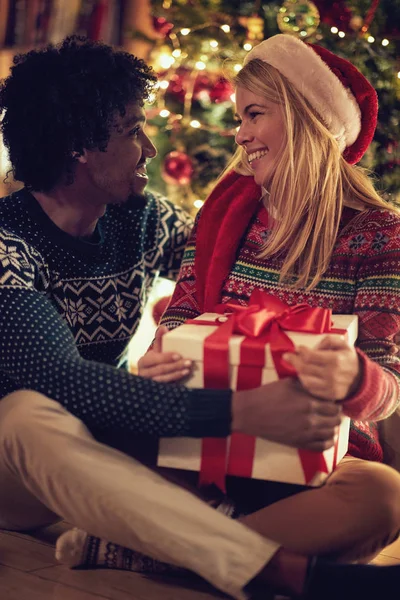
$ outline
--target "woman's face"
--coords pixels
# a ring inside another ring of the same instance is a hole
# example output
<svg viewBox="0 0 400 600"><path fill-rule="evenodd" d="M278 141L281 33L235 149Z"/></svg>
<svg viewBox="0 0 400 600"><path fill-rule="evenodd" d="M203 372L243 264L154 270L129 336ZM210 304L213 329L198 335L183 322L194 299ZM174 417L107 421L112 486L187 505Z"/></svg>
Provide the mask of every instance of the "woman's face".
<svg viewBox="0 0 400 600"><path fill-rule="evenodd" d="M278 157L284 146L286 138L283 114L281 106L253 93L239 85L236 90L236 116L240 124L235 141L245 149L249 163L253 171L255 182L260 185L266 185L275 171Z"/></svg>

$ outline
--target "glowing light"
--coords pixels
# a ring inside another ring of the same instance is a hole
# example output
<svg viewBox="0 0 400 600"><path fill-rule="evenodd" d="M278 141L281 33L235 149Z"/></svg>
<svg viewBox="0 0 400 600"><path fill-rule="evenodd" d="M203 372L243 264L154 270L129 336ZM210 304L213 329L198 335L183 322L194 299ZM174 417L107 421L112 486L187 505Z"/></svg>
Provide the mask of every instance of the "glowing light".
<svg viewBox="0 0 400 600"><path fill-rule="evenodd" d="M189 35L190 31L191 32L190 28L183 28L183 30L182 28L180 32L181 34L181 35L185 36Z"/></svg>
<svg viewBox="0 0 400 600"><path fill-rule="evenodd" d="M193 204L195 208L200 209L203 205L204 203L205 202L199 199L198 199L194 201Z"/></svg>
<svg viewBox="0 0 400 600"><path fill-rule="evenodd" d="M372 36L368 36L367 40L369 43L373 43L375 40L376 39Z"/></svg>
<svg viewBox="0 0 400 600"><path fill-rule="evenodd" d="M303 31L300 31L300 36L305 37L307 36L307 32L305 30L301 30Z"/></svg>
<svg viewBox="0 0 400 600"><path fill-rule="evenodd" d="M233 68L233 69L235 72L239 72L242 68L242 65L240 64L235 64Z"/></svg>
<svg viewBox="0 0 400 600"><path fill-rule="evenodd" d="M223 24L221 27L221 31L222 29L225 33L229 33L230 31L230 26L228 24Z"/></svg>
<svg viewBox="0 0 400 600"><path fill-rule="evenodd" d="M331 27L331 31L333 34L337 34L339 30L338 29L337 27Z"/></svg>
<svg viewBox="0 0 400 600"><path fill-rule="evenodd" d="M202 61L198 61L195 63L195 67L199 70L204 70L206 68L206 64Z"/></svg>
<svg viewBox="0 0 400 600"><path fill-rule="evenodd" d="M199 128L201 127L201 123L197 120L193 120L190 122L190 126L194 128Z"/></svg>
<svg viewBox="0 0 400 600"><path fill-rule="evenodd" d="M400 80L400 70L397 74L397 76Z"/></svg>
<svg viewBox="0 0 400 600"><path fill-rule="evenodd" d="M385 38L386 39L383 39L381 43L383 47L384 46L388 46L389 44L389 40Z"/></svg>
<svg viewBox="0 0 400 600"><path fill-rule="evenodd" d="M168 109L164 109L160 111L159 115L164 118L166 118L170 115L170 111L166 110Z"/></svg>
<svg viewBox="0 0 400 600"><path fill-rule="evenodd" d="M211 40L210 42L210 46L213 48L217 48L219 44L218 45L218 41L214 40Z"/></svg>
<svg viewBox="0 0 400 600"><path fill-rule="evenodd" d="M181 56L181 51L180 49L175 49L172 53L172 57L173 55L176 59L177 58Z"/></svg>
<svg viewBox="0 0 400 600"><path fill-rule="evenodd" d="M159 64L162 69L168 69L174 64L175 60L173 56L171 55L166 54L162 53L159 57L159 61L158 59Z"/></svg>
<svg viewBox="0 0 400 600"><path fill-rule="evenodd" d="M169 82L165 80L163 80L159 82L158 87L164 90L168 88L169 86Z"/></svg>
<svg viewBox="0 0 400 600"><path fill-rule="evenodd" d="M338 35L340 38L344 38L345 36L345 32L341 31L340 32L339 30Z"/></svg>
<svg viewBox="0 0 400 600"><path fill-rule="evenodd" d="M230 97L230 99L234 104L236 101L236 96L234 92Z"/></svg>
<svg viewBox="0 0 400 600"><path fill-rule="evenodd" d="M243 49L247 51L250 51L252 48L253 47L251 43L247 42L243 45Z"/></svg>

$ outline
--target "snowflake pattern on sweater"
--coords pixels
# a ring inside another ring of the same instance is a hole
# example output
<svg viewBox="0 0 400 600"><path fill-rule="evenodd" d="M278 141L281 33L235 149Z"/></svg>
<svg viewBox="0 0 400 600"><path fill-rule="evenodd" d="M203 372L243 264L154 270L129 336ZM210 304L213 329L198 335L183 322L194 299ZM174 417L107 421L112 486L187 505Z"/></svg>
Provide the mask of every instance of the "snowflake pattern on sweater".
<svg viewBox="0 0 400 600"><path fill-rule="evenodd" d="M176 277L192 223L191 217L164 198L148 193L146 207L137 207L133 200L118 206L110 205L99 220L94 233L89 240L70 236L55 225L28 191L24 189L0 200L0 398L17 389L33 389L59 402L83 421L88 427L121 429L160 436L189 435L227 435L230 423L230 392L220 391L206 395L203 391L190 391L179 385L165 385L135 376L116 367L127 343L137 328L147 296L157 275Z"/></svg>
<svg viewBox="0 0 400 600"><path fill-rule="evenodd" d="M253 290L260 289L276 296L289 305L295 305L303 302L315 307L331 308L335 314L356 314L359 319L359 335L357 344L363 375L359 391L344 403L344 410L353 419L350 434L349 453L356 457L381 461L384 453L380 444L377 422L393 413L400 402L400 358L389 352L400 329L400 217L391 211L379 210L368 210L360 213L350 208L345 208L342 215L338 236L329 267L317 286L311 292L304 289L295 290L279 282L282 258L259 259L260 249L269 235L267 210L261 205L259 210L251 222L236 255L236 259L223 286L221 301L247 305ZM161 322L171 328L178 326L188 319L192 319L200 314L196 290L195 262L196 225L186 248L173 298Z"/></svg>

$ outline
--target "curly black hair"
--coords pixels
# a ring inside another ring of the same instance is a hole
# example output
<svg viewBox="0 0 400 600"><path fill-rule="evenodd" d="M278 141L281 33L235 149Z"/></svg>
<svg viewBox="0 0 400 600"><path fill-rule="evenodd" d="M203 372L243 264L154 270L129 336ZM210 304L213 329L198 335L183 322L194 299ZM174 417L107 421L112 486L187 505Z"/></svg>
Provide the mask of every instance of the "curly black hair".
<svg viewBox="0 0 400 600"><path fill-rule="evenodd" d="M0 82L0 100L1 128L15 179L24 183L27 188L36 191L50 191L66 174L72 177L73 152L80 154L85 149L96 149L105 150L109 139L112 121L118 113L123 117L127 104L134 102L143 105L155 88L156 78L152 69L142 60L128 53L99 42L95 42L79 36L70 36L57 46L51 44L46 47L15 56L10 76Z"/></svg>

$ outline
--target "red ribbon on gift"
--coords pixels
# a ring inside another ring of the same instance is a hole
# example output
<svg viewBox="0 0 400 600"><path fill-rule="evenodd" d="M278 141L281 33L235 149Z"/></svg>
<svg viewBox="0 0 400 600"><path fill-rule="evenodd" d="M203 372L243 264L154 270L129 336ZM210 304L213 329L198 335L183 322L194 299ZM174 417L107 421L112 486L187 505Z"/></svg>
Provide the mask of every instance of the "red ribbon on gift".
<svg viewBox="0 0 400 600"><path fill-rule="evenodd" d="M235 334L246 336L240 347L240 361L238 369L237 390L257 388L261 385L262 370L265 364L265 345L269 342L272 357L279 378L296 375L294 368L283 360L283 354L294 350L294 344L284 331L292 331L319 334L332 332L331 323L332 315L330 310L317 307L313 308L305 303L290 307L274 296L257 290L252 294L248 307L231 304L218 305L214 310L225 315L212 324L218 327L204 342L204 388L230 388L229 338ZM233 433L230 439L229 453L227 439L207 438L203 440L200 475L200 485L215 484L225 492L225 474L233 474L237 476L251 477L255 451L255 437L243 434ZM298 450L305 477L305 483L309 483L317 472L329 472L323 454L304 450ZM197 319L190 322L194 324L210 324L210 322Z"/></svg>

